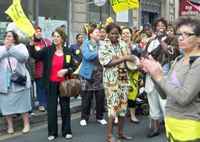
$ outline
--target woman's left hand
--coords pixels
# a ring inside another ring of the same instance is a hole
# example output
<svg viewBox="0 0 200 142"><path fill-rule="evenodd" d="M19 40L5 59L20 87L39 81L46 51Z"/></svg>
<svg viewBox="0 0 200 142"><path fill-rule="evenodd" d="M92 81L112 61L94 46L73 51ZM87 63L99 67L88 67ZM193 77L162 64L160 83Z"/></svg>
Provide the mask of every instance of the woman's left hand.
<svg viewBox="0 0 200 142"><path fill-rule="evenodd" d="M159 62L155 61L157 60L154 60L152 56L149 56L149 58L142 58L141 61L141 65L144 71L148 73L156 80L161 80L163 78L163 74L162 67Z"/></svg>
<svg viewBox="0 0 200 142"><path fill-rule="evenodd" d="M57 74L58 77L64 77L67 72L68 72L68 69L62 69L58 71Z"/></svg>

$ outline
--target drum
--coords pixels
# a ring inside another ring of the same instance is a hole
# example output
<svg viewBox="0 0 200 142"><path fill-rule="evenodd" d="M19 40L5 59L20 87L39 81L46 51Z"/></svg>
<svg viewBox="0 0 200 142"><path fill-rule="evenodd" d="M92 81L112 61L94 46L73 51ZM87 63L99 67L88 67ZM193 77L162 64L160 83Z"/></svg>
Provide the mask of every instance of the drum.
<svg viewBox="0 0 200 142"><path fill-rule="evenodd" d="M127 61L126 60L125 65L127 69L127 70L131 71L135 71L138 70L139 58L136 56L134 56L135 60L134 62Z"/></svg>

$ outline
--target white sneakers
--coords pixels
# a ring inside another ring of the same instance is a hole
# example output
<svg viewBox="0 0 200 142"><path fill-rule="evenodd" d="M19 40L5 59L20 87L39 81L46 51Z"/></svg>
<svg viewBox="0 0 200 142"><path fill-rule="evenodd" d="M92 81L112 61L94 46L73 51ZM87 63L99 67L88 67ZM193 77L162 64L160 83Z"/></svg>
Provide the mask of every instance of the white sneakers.
<svg viewBox="0 0 200 142"><path fill-rule="evenodd" d="M80 125L83 126L87 126L87 124L86 119L85 121L84 119L80 121Z"/></svg>
<svg viewBox="0 0 200 142"><path fill-rule="evenodd" d="M106 125L107 123L108 122L104 119L100 119L102 120L98 120L96 121L102 125ZM80 121L80 125L83 126L87 126L87 124L86 119L85 121L84 119Z"/></svg>
<svg viewBox="0 0 200 142"><path fill-rule="evenodd" d="M28 133L30 132L30 125L28 125L24 127L22 131L22 133L25 133L23 134Z"/></svg>
<svg viewBox="0 0 200 142"><path fill-rule="evenodd" d="M66 134L65 138L68 139L72 139L72 134Z"/></svg>
<svg viewBox="0 0 200 142"><path fill-rule="evenodd" d="M66 134L65 139L68 139L66 140L71 139L72 139L72 134ZM52 135L53 136L48 136L48 140L51 141L55 140L56 137Z"/></svg>
<svg viewBox="0 0 200 142"><path fill-rule="evenodd" d="M106 125L107 123L108 122L104 119L100 119L102 120L97 120L97 122L98 122L102 125Z"/></svg>
<svg viewBox="0 0 200 142"><path fill-rule="evenodd" d="M55 136L48 136L48 140L51 141L55 139Z"/></svg>
<svg viewBox="0 0 200 142"><path fill-rule="evenodd" d="M13 134L14 133L14 129L12 128L8 128L7 133L9 134Z"/></svg>

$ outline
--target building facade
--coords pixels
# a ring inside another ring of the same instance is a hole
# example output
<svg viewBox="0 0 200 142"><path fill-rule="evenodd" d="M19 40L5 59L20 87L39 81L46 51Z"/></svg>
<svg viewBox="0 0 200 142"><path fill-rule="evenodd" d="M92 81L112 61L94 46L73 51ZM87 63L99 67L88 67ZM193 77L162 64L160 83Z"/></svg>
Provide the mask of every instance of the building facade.
<svg viewBox="0 0 200 142"><path fill-rule="evenodd" d="M101 7L96 6L93 2L93 0L34 0L21 0L22 6L24 10L26 15L35 23L41 25L47 33L50 37L50 32L57 26L61 24L66 26L66 32L68 33L70 41L74 40L75 35L81 31L83 24L88 23L103 23L108 17L112 17L117 22L117 15L113 11L110 5L109 0ZM160 16L164 17L172 23L178 16L177 12L177 0L140 0L140 9L134 10L129 10L126 14L128 20L120 23L120 24L138 27L142 26L145 24L152 24L156 18L160 17ZM6 16L4 12L9 6L12 2L12 0L0 0L0 18L1 16L0 23L7 22ZM2 29L0 24L0 32L3 33Z"/></svg>
<svg viewBox="0 0 200 142"><path fill-rule="evenodd" d="M151 24L156 20L154 19L156 19L161 16L161 0L141 0L140 3L141 6L140 11L140 25Z"/></svg>

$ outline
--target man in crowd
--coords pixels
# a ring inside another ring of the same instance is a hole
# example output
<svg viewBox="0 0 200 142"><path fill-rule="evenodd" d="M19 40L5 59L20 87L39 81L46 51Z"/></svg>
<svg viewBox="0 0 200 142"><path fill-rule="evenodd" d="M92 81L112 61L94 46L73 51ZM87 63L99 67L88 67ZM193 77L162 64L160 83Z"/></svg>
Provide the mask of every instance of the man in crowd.
<svg viewBox="0 0 200 142"><path fill-rule="evenodd" d="M35 60L35 64L34 77L36 84L37 99L39 103L39 105L38 110L41 111L45 111L45 109L47 106L47 98L44 85L42 81L43 71L43 65L42 61L38 60ZM45 47L49 47L51 43L50 40L46 39L42 37L42 29L38 26L35 27L35 32L33 38L35 39L33 39L36 50L39 50Z"/></svg>

